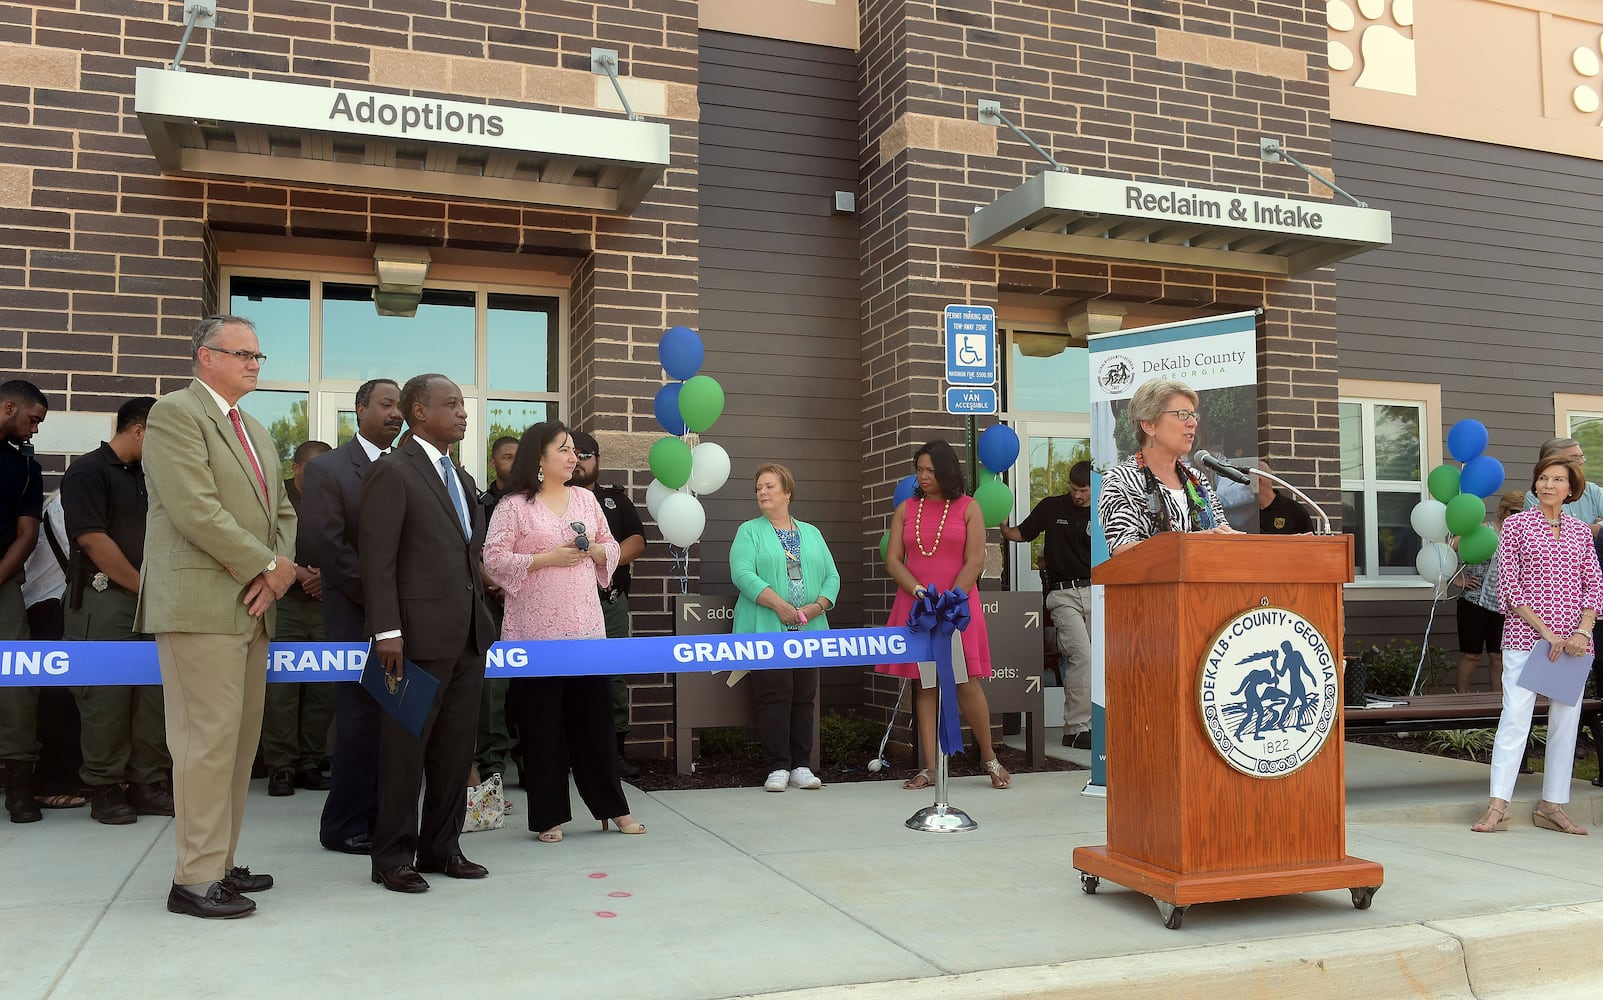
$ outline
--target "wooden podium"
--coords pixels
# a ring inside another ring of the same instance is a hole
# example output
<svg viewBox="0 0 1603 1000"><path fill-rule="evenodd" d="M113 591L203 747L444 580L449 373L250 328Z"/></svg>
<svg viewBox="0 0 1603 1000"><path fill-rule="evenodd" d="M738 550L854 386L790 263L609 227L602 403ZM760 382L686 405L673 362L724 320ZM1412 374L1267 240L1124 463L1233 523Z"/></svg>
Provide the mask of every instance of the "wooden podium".
<svg viewBox="0 0 1603 1000"><path fill-rule="evenodd" d="M1366 909L1383 879L1383 866L1345 854L1344 736L1341 715L1342 584L1353 579L1353 536L1231 536L1164 532L1095 567L1093 581L1105 586L1106 667L1107 845L1076 848L1072 858L1086 892L1093 893L1103 878L1154 898L1167 927L1178 930L1187 905L1347 888L1357 908ZM1324 637L1335 662L1335 718L1323 743L1299 769L1280 776L1251 776L1226 763L1204 724L1199 702L1202 661L1225 625L1238 615L1264 606L1285 609L1310 621Z"/></svg>

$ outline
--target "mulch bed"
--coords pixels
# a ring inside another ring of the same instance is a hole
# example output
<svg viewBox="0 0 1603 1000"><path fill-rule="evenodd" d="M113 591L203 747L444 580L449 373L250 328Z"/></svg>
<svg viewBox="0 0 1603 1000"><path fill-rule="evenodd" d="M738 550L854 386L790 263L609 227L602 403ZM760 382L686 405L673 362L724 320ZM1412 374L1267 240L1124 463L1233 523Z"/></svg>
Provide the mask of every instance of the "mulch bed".
<svg viewBox="0 0 1603 1000"><path fill-rule="evenodd" d="M641 772L636 778L626 779L629 784L646 792L737 787L761 787L770 770L754 750L750 753L704 757L696 762L696 772L686 775L678 774L674 759L635 760ZM860 764L854 767L821 766L816 772L825 784L873 781L901 783L913 773L910 767L900 764L874 774ZM1027 767L1025 752L1004 745L997 746L999 760L1009 772L1016 775L1033 771L1071 771L1085 769L1069 761L1047 756L1042 767ZM955 777L985 774L974 752L969 752L950 759L949 775Z"/></svg>

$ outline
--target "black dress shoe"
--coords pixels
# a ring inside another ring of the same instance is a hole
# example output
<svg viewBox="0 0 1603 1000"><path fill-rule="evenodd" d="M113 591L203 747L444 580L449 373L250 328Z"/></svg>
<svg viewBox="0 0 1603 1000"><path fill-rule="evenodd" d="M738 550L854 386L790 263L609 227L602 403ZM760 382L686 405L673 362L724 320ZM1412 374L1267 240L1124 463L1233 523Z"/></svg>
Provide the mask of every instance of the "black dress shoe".
<svg viewBox="0 0 1603 1000"><path fill-rule="evenodd" d="M34 796L33 772L35 767L31 762L5 761L5 785L5 805L11 822L20 824L37 822L43 819L42 810Z"/></svg>
<svg viewBox="0 0 1603 1000"><path fill-rule="evenodd" d="M273 770L268 780L268 795L275 797L292 796L295 792L295 781L294 772L287 768Z"/></svg>
<svg viewBox="0 0 1603 1000"><path fill-rule="evenodd" d="M295 783L300 788L308 790L327 790L330 786L329 779L316 767L302 768L295 776Z"/></svg>
<svg viewBox="0 0 1603 1000"><path fill-rule="evenodd" d="M1062 738L1062 746L1080 749L1092 749L1092 734L1088 730L1075 734L1065 734Z"/></svg>
<svg viewBox="0 0 1603 1000"><path fill-rule="evenodd" d="M373 848L373 843L370 836L366 834L357 834L335 842L324 841L320 842L324 849L354 855L370 855Z"/></svg>
<svg viewBox="0 0 1603 1000"><path fill-rule="evenodd" d="M275 882L271 875L263 874L252 874L248 867L241 867L237 866L230 869L221 881L232 890L237 893L248 893L265 891L272 888Z"/></svg>
<svg viewBox="0 0 1603 1000"><path fill-rule="evenodd" d="M138 815L174 816L174 800L170 786L166 781L146 784L131 783L127 788L126 799Z"/></svg>
<svg viewBox="0 0 1603 1000"><path fill-rule="evenodd" d="M246 916L255 911L257 905L227 886L223 881L216 882L204 897L194 895L176 884L172 886L167 902L169 912L209 919L228 919Z"/></svg>
<svg viewBox="0 0 1603 1000"><path fill-rule="evenodd" d="M94 787L91 800L91 818L105 825L125 825L137 822L137 814L134 808L127 802L123 788L119 783Z"/></svg>
<svg viewBox="0 0 1603 1000"><path fill-rule="evenodd" d="M393 891L405 893L420 893L429 890L429 885L411 865L400 865L386 870L373 872L371 877L373 882Z"/></svg>
<svg viewBox="0 0 1603 1000"><path fill-rule="evenodd" d="M453 879L477 879L486 877L489 873L487 868L471 861L459 854L450 857L443 862L419 862L416 870L429 873L440 872Z"/></svg>

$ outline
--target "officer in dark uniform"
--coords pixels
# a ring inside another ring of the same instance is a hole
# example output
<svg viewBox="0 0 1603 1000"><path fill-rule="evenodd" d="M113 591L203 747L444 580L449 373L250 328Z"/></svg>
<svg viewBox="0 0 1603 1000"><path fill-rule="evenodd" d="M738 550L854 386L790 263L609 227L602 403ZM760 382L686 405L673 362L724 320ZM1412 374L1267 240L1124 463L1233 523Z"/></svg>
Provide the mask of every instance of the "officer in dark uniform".
<svg viewBox="0 0 1603 1000"><path fill-rule="evenodd" d="M0 384L0 641L24 641L31 638L22 591L23 566L37 542L43 511L42 469L32 456L31 439L48 413L48 404L42 392L29 381L13 380ZM40 748L37 738L38 688L0 685L0 767L4 768L6 787L5 804L12 823L27 823L42 820L42 812L34 797L34 774Z"/></svg>
<svg viewBox="0 0 1603 1000"><path fill-rule="evenodd" d="M506 774L513 742L506 704L509 681L505 678L487 678L482 687L475 753L475 768L481 781L493 774ZM502 435L493 442L490 453L491 469L495 480L478 497L487 524L501 498L505 495L507 479L517 452L519 438ZM486 600L499 634L504 608L500 589L485 578Z"/></svg>
<svg viewBox="0 0 1603 1000"><path fill-rule="evenodd" d="M1294 534L1311 533L1313 529L1311 518L1303 506L1282 493L1266 478L1256 477L1259 508L1259 529L1261 534ZM1267 465L1260 460L1259 466L1268 470Z"/></svg>
<svg viewBox="0 0 1603 1000"><path fill-rule="evenodd" d="M261 755L268 772L268 795L278 797L293 795L297 786L310 790L325 790L330 786L322 768L329 755L329 732L334 713L336 693L332 684L320 682L268 683L264 703ZM296 579L276 605L274 642L323 642L327 637L321 607L322 580L318 567L306 564L297 550ZM285 481L285 493L299 514L306 464L333 449L323 441L309 440L298 446L291 459L292 477Z"/></svg>
<svg viewBox="0 0 1603 1000"><path fill-rule="evenodd" d="M144 549L148 500L141 463L146 420L156 399L138 396L119 407L114 437L70 464L61 482L63 517L71 549L63 638L76 641L150 641L152 636L135 631L134 622ZM166 741L163 693L160 684L83 686L74 689L81 721L82 780L91 791L91 818L109 826L135 823L138 815L173 816L170 755Z"/></svg>
<svg viewBox="0 0 1603 1000"><path fill-rule="evenodd" d="M631 581L630 563L645 551L644 524L624 487L598 484L600 448L594 437L584 431L574 430L570 435L578 462L569 485L590 489L601 504L610 532L620 545L620 558L609 587L601 590L599 595L604 615L606 637L611 638L629 637L630 632L628 594ZM628 761L624 751L629 730L629 689L626 678L614 676L612 680L613 713L617 747L623 777L634 777L639 769Z"/></svg>

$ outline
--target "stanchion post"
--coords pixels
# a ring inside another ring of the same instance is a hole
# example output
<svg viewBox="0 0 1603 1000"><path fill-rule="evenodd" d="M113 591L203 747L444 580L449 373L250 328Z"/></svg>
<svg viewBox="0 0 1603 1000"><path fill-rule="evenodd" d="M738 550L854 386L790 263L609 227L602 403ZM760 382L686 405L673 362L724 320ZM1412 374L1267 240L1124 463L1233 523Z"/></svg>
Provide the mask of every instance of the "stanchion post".
<svg viewBox="0 0 1603 1000"><path fill-rule="evenodd" d="M949 833L968 832L977 829L978 825L966 812L948 803L948 757L939 747L939 736L937 732L936 787L936 801L931 805L920 809L906 821L906 827L920 832ZM941 717L943 692L937 677L937 728Z"/></svg>

